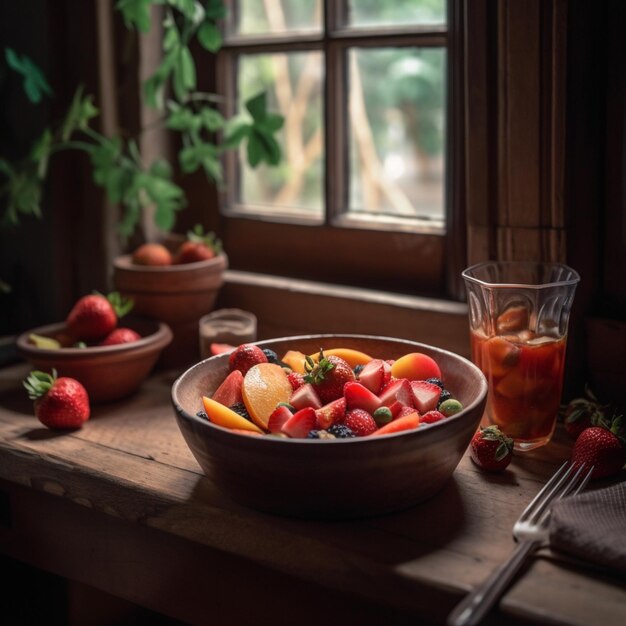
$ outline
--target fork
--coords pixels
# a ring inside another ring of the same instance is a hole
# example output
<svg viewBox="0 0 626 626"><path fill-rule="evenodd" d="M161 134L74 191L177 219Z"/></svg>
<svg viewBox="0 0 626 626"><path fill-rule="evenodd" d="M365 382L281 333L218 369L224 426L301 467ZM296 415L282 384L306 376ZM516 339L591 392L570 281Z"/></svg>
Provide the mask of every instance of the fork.
<svg viewBox="0 0 626 626"><path fill-rule="evenodd" d="M480 585L466 596L453 610L447 619L447 626L474 626L482 620L504 592L529 555L547 540L550 505L556 500L579 493L587 484L593 471L593 466L586 472L584 464L577 466L566 460L525 509L513 526L513 536L518 545L507 560L502 564Z"/></svg>

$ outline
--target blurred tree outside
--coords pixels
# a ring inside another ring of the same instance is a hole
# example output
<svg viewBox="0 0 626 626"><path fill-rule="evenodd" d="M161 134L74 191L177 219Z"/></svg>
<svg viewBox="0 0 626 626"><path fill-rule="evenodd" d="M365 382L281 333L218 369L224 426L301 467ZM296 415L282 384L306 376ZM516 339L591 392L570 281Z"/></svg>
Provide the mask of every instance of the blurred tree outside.
<svg viewBox="0 0 626 626"><path fill-rule="evenodd" d="M442 219L444 210L445 99L446 48L382 47L349 48L347 54L349 141L349 210L361 213ZM322 52L304 52L239 55L238 68L239 103L256 91L266 89L272 106L286 118L279 137L285 157L280 167L251 170L241 158L242 178L240 197L242 203L277 211L323 215L324 182L323 57ZM304 3L297 0L240 0L238 34L275 34L306 30L321 30L323 21L321 2L316 0ZM400 24L446 25L445 0L349 0L348 26L376 26Z"/></svg>

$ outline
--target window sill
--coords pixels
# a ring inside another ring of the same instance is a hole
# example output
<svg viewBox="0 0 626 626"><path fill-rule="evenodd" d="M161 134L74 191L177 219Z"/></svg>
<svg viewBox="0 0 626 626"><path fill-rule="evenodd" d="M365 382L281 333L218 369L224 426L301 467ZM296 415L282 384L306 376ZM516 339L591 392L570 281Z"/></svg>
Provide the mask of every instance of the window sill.
<svg viewBox="0 0 626 626"><path fill-rule="evenodd" d="M258 333L259 339L313 333L341 333L364 334L399 337L437 346L469 357L469 342L467 324L467 306L462 303L330 284L233 270L228 270L225 276L225 282L218 299L217 307L238 307L254 312L259 319Z"/></svg>

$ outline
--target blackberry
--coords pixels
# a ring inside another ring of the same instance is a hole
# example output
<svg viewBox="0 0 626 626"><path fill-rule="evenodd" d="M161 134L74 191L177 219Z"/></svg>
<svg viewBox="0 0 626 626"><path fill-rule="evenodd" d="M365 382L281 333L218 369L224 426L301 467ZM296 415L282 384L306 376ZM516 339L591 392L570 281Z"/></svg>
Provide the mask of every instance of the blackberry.
<svg viewBox="0 0 626 626"><path fill-rule="evenodd" d="M246 407L243 403L239 402L232 405L229 408L236 413L242 417L243 417L249 421L253 421L249 414Z"/></svg>
<svg viewBox="0 0 626 626"><path fill-rule="evenodd" d="M361 364L357 364L353 369L354 374L356 378L358 378L360 374L364 367L365 366Z"/></svg>
<svg viewBox="0 0 626 626"><path fill-rule="evenodd" d="M316 439L334 439L335 435L332 434L325 430L312 430L307 434L307 438Z"/></svg>
<svg viewBox="0 0 626 626"><path fill-rule="evenodd" d="M447 390L443 389L440 395L439 401L437 406L439 408L441 404L452 397L451 393Z"/></svg>
<svg viewBox="0 0 626 626"><path fill-rule="evenodd" d="M197 410L196 416L200 417L200 418L208 420L208 416L206 412L203 410L199 410L198 412Z"/></svg>
<svg viewBox="0 0 626 626"><path fill-rule="evenodd" d="M273 363L277 363L279 360L278 356L276 352L270 349L264 348L266 349L262 349L263 353L267 356L268 362Z"/></svg>
<svg viewBox="0 0 626 626"><path fill-rule="evenodd" d="M438 386L443 390L444 388L444 384L441 379L434 377L433 377L426 379L426 381L427 382L434 384Z"/></svg>
<svg viewBox="0 0 626 626"><path fill-rule="evenodd" d="M356 436L351 429L347 426L343 424L333 424L328 428L328 432L337 438L352 438Z"/></svg>

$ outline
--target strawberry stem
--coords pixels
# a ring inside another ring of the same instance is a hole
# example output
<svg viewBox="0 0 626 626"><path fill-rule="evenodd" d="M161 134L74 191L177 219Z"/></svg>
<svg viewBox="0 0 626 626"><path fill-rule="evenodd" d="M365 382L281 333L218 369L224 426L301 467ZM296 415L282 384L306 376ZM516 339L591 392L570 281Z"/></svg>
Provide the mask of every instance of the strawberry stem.
<svg viewBox="0 0 626 626"><path fill-rule="evenodd" d="M123 317L129 313L134 306L134 302L132 299L123 297L119 292L111 292L107 297L107 299L110 303L119 319Z"/></svg>
<svg viewBox="0 0 626 626"><path fill-rule="evenodd" d="M36 400L44 396L53 385L57 378L57 373L55 369L53 369L51 374L41 371L32 371L27 378L23 381L23 385L27 391L29 399Z"/></svg>

